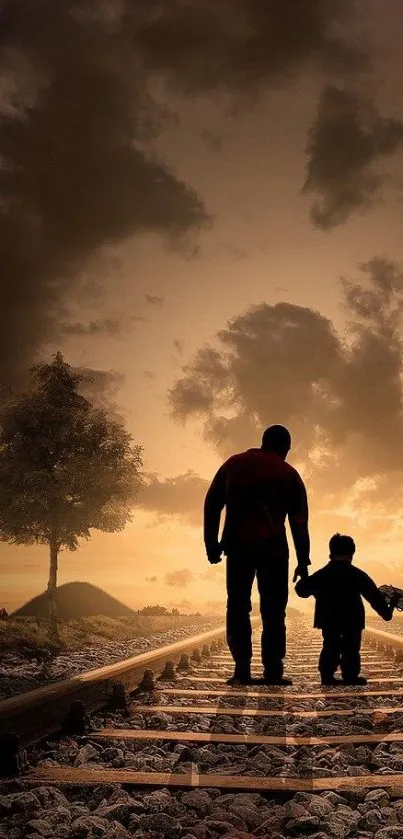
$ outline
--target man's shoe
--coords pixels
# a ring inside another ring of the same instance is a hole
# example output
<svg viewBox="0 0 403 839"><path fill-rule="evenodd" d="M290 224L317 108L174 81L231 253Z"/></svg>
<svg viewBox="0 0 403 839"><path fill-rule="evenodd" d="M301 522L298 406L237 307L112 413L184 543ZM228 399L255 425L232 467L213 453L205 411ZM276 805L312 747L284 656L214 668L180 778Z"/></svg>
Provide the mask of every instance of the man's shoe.
<svg viewBox="0 0 403 839"><path fill-rule="evenodd" d="M241 686L254 684L251 675L238 676L234 674L234 675L227 680L226 684L230 686Z"/></svg>
<svg viewBox="0 0 403 839"><path fill-rule="evenodd" d="M363 686L368 684L368 680L364 677L362 676L358 676L354 678L343 678L342 684L345 685L353 686L357 686L359 685Z"/></svg>
<svg viewBox="0 0 403 839"><path fill-rule="evenodd" d="M324 686L335 686L343 684L343 682L339 679L338 679L333 676L329 676L331 677L322 677L321 680L321 685Z"/></svg>
<svg viewBox="0 0 403 839"><path fill-rule="evenodd" d="M235 665L235 668L233 676L227 680L227 684L231 686L244 685L248 685L252 684L252 679L251 675L250 666L246 665Z"/></svg>
<svg viewBox="0 0 403 839"><path fill-rule="evenodd" d="M259 684L269 686L288 686L292 685L292 680L281 676L273 676L265 674L262 679L256 680L254 684Z"/></svg>

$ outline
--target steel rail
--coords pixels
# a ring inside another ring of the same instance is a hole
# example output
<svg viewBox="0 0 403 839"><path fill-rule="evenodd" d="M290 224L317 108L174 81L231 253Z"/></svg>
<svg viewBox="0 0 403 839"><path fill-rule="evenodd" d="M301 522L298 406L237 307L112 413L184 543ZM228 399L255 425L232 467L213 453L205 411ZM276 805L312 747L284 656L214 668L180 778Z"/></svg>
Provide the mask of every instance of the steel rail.
<svg viewBox="0 0 403 839"><path fill-rule="evenodd" d="M370 638L374 641L382 642L388 645L399 649L399 650L403 649L403 636L397 635L387 631L388 630L381 630L371 626L367 626L364 633L364 637L366 636Z"/></svg>
<svg viewBox="0 0 403 839"><path fill-rule="evenodd" d="M225 625L217 628L133 657L62 680L12 697L0 702L0 737L13 732L19 736L21 745L29 745L44 739L60 729L68 716L72 703L76 701L83 702L87 711L96 711L110 703L114 684L121 683L129 693L138 685L146 670L151 670L153 674L159 673L167 662L177 663L183 655L191 653L196 649L225 637Z"/></svg>

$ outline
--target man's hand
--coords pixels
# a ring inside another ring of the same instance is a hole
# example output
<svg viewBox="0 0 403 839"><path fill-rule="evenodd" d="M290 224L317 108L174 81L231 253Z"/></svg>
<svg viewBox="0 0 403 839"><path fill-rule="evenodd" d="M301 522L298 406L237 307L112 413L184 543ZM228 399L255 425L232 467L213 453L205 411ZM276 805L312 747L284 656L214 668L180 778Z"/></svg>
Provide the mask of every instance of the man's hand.
<svg viewBox="0 0 403 839"><path fill-rule="evenodd" d="M296 583L299 577L300 579L304 581L308 579L308 568L307 566L303 566L297 565L297 566L294 573L293 579L293 583Z"/></svg>
<svg viewBox="0 0 403 839"><path fill-rule="evenodd" d="M207 557L210 564L217 564L221 562L222 560L221 553L222 555L222 550L221 546L218 543L213 549L209 549L207 552Z"/></svg>

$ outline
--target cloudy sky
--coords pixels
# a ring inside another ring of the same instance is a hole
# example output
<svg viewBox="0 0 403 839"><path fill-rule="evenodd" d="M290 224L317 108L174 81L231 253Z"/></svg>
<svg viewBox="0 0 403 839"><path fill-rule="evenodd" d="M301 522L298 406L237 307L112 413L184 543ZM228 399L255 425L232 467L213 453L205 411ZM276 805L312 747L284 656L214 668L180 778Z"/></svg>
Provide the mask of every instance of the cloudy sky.
<svg viewBox="0 0 403 839"><path fill-rule="evenodd" d="M121 534L94 533L91 541L60 557L60 581L90 580L133 606L156 602L201 608L224 601L223 566L207 567L202 544L201 507L208 484L224 457L259 443L263 428L274 422L288 423L294 439L290 460L303 472L309 492L314 566L325 561L329 536L336 530L353 534L359 549L357 561L381 582L402 582L403 457L401 453L402 404L403 196L402 6L398 0L343 2L339 0L267 0L63 0L36 0L27 7L23 0L2 0L0 7L0 197L0 380L3 388L21 387L30 365L60 348L69 364L97 371L94 396L115 401L136 441L144 446L146 484L131 522ZM1 604L11 609L45 587L48 560L45 546L17 547L1 543Z"/></svg>

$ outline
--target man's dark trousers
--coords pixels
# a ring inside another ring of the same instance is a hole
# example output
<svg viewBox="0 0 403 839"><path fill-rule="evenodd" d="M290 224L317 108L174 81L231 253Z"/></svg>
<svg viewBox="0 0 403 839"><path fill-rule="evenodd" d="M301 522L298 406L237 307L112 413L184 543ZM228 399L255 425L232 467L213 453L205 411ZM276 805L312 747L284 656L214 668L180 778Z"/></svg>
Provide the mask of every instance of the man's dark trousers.
<svg viewBox="0 0 403 839"><path fill-rule="evenodd" d="M271 549L264 545L252 545L246 550L228 552L227 561L227 643L236 665L249 667L252 657L252 635L250 615L252 609L251 596L253 583L256 576L260 598L260 608L263 626L262 639L262 659L265 676L279 679L283 674L283 662L286 652L286 636L285 617L288 598L288 549L282 545L280 551Z"/></svg>
<svg viewBox="0 0 403 839"><path fill-rule="evenodd" d="M323 680L333 676L340 664L342 677L348 682L357 678L360 672L361 661L360 654L362 631L354 628L346 629L325 628L322 630L323 640L323 646L319 660L319 669Z"/></svg>

